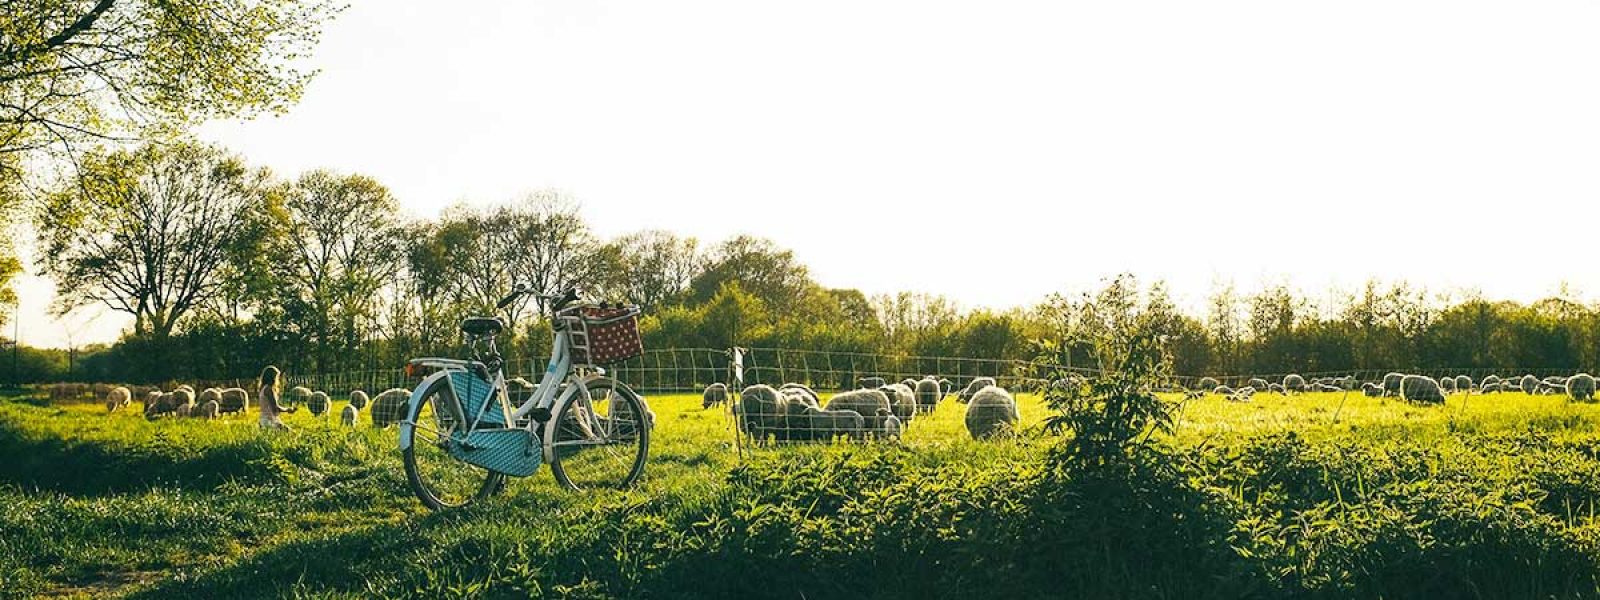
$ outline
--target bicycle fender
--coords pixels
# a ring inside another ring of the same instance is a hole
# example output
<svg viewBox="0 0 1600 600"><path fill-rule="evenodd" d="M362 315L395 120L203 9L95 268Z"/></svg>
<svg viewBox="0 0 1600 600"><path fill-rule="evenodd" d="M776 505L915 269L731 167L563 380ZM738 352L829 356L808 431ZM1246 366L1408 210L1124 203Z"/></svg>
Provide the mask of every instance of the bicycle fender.
<svg viewBox="0 0 1600 600"><path fill-rule="evenodd" d="M415 413L416 409L424 400L423 395L437 379L448 377L451 371L447 370L441 370L423 379L413 390L404 414L408 416ZM413 425L403 418L399 425L399 449L403 452L410 448L410 441Z"/></svg>

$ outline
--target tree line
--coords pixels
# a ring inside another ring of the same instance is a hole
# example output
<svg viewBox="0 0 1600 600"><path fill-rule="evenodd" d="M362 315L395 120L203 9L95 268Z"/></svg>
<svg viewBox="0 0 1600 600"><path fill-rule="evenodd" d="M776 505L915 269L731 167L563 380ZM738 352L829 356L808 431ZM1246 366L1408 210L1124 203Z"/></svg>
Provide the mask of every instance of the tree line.
<svg viewBox="0 0 1600 600"><path fill-rule="evenodd" d="M497 311L494 304L517 281L548 295L579 286L592 299L639 304L647 312L641 323L647 348L771 347L911 356L1029 359L1044 339L1061 343L1063 360L1094 368L1088 343L1099 326L1094 298L1135 296L1158 322L1176 373L1196 375L1399 369L1527 367L1589 369L1600 363L1600 308L1556 296L1528 305L1471 297L1447 302L1407 283L1374 283L1320 305L1280 284L1250 295L1225 286L1208 297L1205 314L1187 314L1175 305L1163 284L1117 276L1089 295L1054 294L1033 305L1006 310L963 309L947 298L911 291L877 296L820 285L792 252L762 238L740 235L708 245L668 231L648 230L602 240L584 220L577 202L559 193L539 190L493 206L459 204L427 219L404 218L391 192L371 177L320 170L282 178L216 146L180 141L90 152L75 173L42 195L34 210L40 270L57 281L59 312L93 305L132 316L132 329L113 345L63 353L33 351L7 379L81 379L137 382L248 377L269 362L301 374L394 368L413 356L461 353L460 319L497 313L510 327L502 346L515 365L533 365L549 351L548 307L536 296Z"/></svg>

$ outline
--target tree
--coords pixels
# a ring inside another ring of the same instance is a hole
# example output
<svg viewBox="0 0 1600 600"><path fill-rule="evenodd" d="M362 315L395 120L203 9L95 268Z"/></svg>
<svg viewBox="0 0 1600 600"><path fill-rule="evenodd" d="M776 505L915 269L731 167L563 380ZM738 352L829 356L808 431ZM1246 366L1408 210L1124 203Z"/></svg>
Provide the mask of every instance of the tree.
<svg viewBox="0 0 1600 600"><path fill-rule="evenodd" d="M792 251L779 248L769 240L741 234L723 242L713 249L708 266L690 284L692 298L697 303L707 301L720 290L724 283L735 282L746 292L754 295L775 311L786 311L795 306L814 284L809 277L808 270L795 257Z"/></svg>
<svg viewBox="0 0 1600 600"><path fill-rule="evenodd" d="M607 248L599 242L581 216L578 204L569 197L554 191L538 191L526 195L517 202L499 209L496 214L506 222L509 246L507 250L510 272L517 282L529 285L539 295L558 296L566 290L578 287L603 291L611 287L610 274L615 273L616 262L620 257L614 248ZM546 314L549 307L546 299L534 295L533 301L540 315ZM516 307L510 307L515 318Z"/></svg>
<svg viewBox="0 0 1600 600"><path fill-rule="evenodd" d="M317 43L322 24L337 11L329 3L317 0L28 0L3 2L0 12L0 179L19 177L19 156L60 151L75 156L83 143L120 139L136 128L178 129L208 118L280 111L297 100L311 73L292 65Z"/></svg>
<svg viewBox="0 0 1600 600"><path fill-rule="evenodd" d="M662 306L686 292L692 279L703 269L704 261L698 249L698 241L691 237L680 237L665 230L647 230L623 236L616 241L623 269L622 286L628 300L639 305L648 311Z"/></svg>
<svg viewBox="0 0 1600 600"><path fill-rule="evenodd" d="M265 214L269 211L267 171L249 169L241 160L217 148L188 142L166 145L147 145L135 150L88 155L78 175L45 198L35 219L41 250L41 265L62 290L57 308L62 312L93 303L135 316L134 333L166 338L187 313L213 298L225 287L219 275L230 257L249 253L264 234Z"/></svg>
<svg viewBox="0 0 1600 600"><path fill-rule="evenodd" d="M291 293L283 298L293 314L302 314L321 367L327 367L332 348L356 349L377 317L378 292L395 277L403 250L397 222L398 204L384 185L369 177L355 174L341 175L323 169L304 173L284 194L282 211L278 212L278 225L285 233L278 247L281 289Z"/></svg>

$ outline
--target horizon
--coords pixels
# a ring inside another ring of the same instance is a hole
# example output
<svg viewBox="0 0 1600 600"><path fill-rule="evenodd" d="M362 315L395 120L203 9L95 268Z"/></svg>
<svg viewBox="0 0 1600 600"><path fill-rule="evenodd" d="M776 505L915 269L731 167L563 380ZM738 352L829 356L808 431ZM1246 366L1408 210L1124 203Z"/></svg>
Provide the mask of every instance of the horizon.
<svg viewBox="0 0 1600 600"><path fill-rule="evenodd" d="M1166 282L1181 307L1191 310L1221 282L1247 293L1279 282L1317 299L1376 280L1527 303L1569 288L1581 295L1597 273L1581 223L1594 222L1600 182L1588 174L1600 155L1600 82L1578 77L1600 53L1600 41L1586 31L1600 5L1466 6L1445 2L1353 3L1330 9L1247 1L1195 6L1165 0L1102 6L955 5L819 3L802 9L707 1L660 6L642 2L474 5L471 10L438 10L428 3L352 2L306 63L322 71L285 116L206 124L197 134L287 178L314 167L370 175L391 188L408 215L430 218L452 203L497 204L530 189L563 189L584 205L583 215L602 237L659 227L713 244L741 232L768 238L794 252L821 285L877 293L913 291L950 297L966 309L1029 306L1052 292L1081 292L1120 272ZM48 287L29 275L19 283L21 340L43 348L113 341L131 319L106 311L60 321L47 316Z"/></svg>

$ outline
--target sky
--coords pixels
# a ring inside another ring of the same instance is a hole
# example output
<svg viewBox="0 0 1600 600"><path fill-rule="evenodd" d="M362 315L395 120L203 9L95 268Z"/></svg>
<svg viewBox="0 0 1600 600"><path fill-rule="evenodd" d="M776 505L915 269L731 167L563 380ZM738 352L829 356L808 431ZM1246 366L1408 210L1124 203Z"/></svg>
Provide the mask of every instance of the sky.
<svg viewBox="0 0 1600 600"><path fill-rule="evenodd" d="M593 0L489 1L352 0L307 64L321 70L298 105L284 116L206 124L198 133L288 177L315 167L370 174L391 188L411 217L433 217L450 203L501 203L532 189L554 188L573 196L602 236L658 227L714 242L743 232L792 248L821 284L875 293L908 290L947 295L968 308L1030 305L1052 291L1082 291L1121 271L1167 281L1181 303L1196 307L1219 283L1245 290L1285 282L1316 298L1374 277L1527 302L1550 294L1565 282L1580 292L1600 274L1594 252L1600 216L1600 2L1122 0L1115 2L824 0L803 2ZM114 340L130 320L99 310L51 319L49 283L30 277L21 284L23 343L46 346Z"/></svg>

